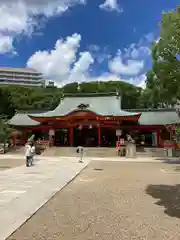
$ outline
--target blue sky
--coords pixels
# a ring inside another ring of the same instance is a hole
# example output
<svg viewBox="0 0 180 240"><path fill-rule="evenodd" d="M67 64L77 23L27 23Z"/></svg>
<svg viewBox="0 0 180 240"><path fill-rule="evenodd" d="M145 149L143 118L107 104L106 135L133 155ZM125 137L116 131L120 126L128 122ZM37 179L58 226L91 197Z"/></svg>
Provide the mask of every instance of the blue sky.
<svg viewBox="0 0 180 240"><path fill-rule="evenodd" d="M13 0L0 0L0 65L8 67L31 67L43 73L45 78L55 80L58 85L69 83L75 81L97 81L120 80L126 81L140 86L144 86L145 75L147 70L151 67L151 60L150 51L152 42L158 39L159 33L158 24L161 18L162 11L169 11L176 8L179 2L178 0L153 0L149 1L135 0L53 0L50 1L44 0L37 4L35 0L25 0L20 2Z"/></svg>

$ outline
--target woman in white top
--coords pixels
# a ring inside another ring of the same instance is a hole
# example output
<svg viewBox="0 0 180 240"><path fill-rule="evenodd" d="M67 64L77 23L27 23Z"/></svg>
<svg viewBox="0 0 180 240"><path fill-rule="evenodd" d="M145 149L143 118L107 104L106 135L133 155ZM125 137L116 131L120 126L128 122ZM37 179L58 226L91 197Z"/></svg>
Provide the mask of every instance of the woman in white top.
<svg viewBox="0 0 180 240"><path fill-rule="evenodd" d="M27 144L25 146L25 154L26 162L26 166L29 167L31 163L30 164L32 154L31 153L31 146L29 142L27 142Z"/></svg>

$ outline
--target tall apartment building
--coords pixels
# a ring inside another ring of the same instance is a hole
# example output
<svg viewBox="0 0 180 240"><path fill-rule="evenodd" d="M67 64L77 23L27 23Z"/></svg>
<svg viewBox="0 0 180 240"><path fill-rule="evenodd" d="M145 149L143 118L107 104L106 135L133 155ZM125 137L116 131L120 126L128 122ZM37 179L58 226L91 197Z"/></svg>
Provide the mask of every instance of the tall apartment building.
<svg viewBox="0 0 180 240"><path fill-rule="evenodd" d="M43 78L42 74L33 69L29 68L12 68L0 67L0 85L4 84L9 85L19 85L33 87L45 87L45 81Z"/></svg>

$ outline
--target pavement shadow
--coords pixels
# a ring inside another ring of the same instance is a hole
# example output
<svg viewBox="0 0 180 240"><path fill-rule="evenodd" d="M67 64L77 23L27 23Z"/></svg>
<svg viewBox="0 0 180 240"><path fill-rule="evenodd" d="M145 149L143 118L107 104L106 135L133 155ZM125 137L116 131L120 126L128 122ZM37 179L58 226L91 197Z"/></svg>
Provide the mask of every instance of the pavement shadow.
<svg viewBox="0 0 180 240"><path fill-rule="evenodd" d="M156 199L158 199L159 200L155 203L160 206L164 206L165 209L164 212L171 217L173 217L180 218L180 184L178 184L173 186L171 185L148 185L148 187L146 189L146 193Z"/></svg>
<svg viewBox="0 0 180 240"><path fill-rule="evenodd" d="M0 166L0 169L10 169L12 167L6 166Z"/></svg>
<svg viewBox="0 0 180 240"><path fill-rule="evenodd" d="M164 162L162 163L175 164L180 164L180 158L173 158L175 159L171 158L157 158L155 159Z"/></svg>

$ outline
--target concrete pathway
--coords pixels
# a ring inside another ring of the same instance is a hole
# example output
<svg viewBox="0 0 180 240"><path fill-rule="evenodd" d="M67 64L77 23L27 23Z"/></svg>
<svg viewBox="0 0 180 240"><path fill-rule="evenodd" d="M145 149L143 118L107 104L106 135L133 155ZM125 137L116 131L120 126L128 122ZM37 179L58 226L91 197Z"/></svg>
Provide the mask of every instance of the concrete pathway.
<svg viewBox="0 0 180 240"><path fill-rule="evenodd" d="M83 163L78 163L76 159L68 158L70 159L58 158L58 159L51 158L41 161L37 161L33 167L29 168L22 166L11 169L5 170L0 172L0 236L0 240L4 240L16 230L53 196L69 182L83 169L88 165L89 161L87 160Z"/></svg>
<svg viewBox="0 0 180 240"><path fill-rule="evenodd" d="M130 162L147 162L151 163L155 162L159 163L165 161L176 161L180 162L180 158L174 157L159 157L139 156L135 158L130 158L114 156L110 157L86 157L85 155L84 159L89 162L90 161L96 160L98 161L102 160L103 161L111 161ZM67 158L68 160L70 159L73 161L77 162L79 159L79 157L75 156L74 157L62 156L48 156L36 155L36 159L39 160L46 160L53 159L58 161L58 160L62 159L66 160ZM17 155L7 154L0 154L0 159L14 159L25 158L23 157L25 156L16 154Z"/></svg>
<svg viewBox="0 0 180 240"><path fill-rule="evenodd" d="M163 161L163 159L157 160L157 158L144 157L140 157L132 159L122 158L118 157L106 158L92 158L84 157L84 163L80 164L77 157L53 157L37 156L36 158L37 160L32 168L27 168L23 166L18 167L2 171L0 171L0 240L6 239L10 235L18 228L28 219L41 207L54 195L66 185L70 181L83 169L87 166L90 161L93 160L129 162L150 162L154 163ZM0 159L17 159L24 156L20 155L12 155L8 154L6 155L0 155Z"/></svg>

